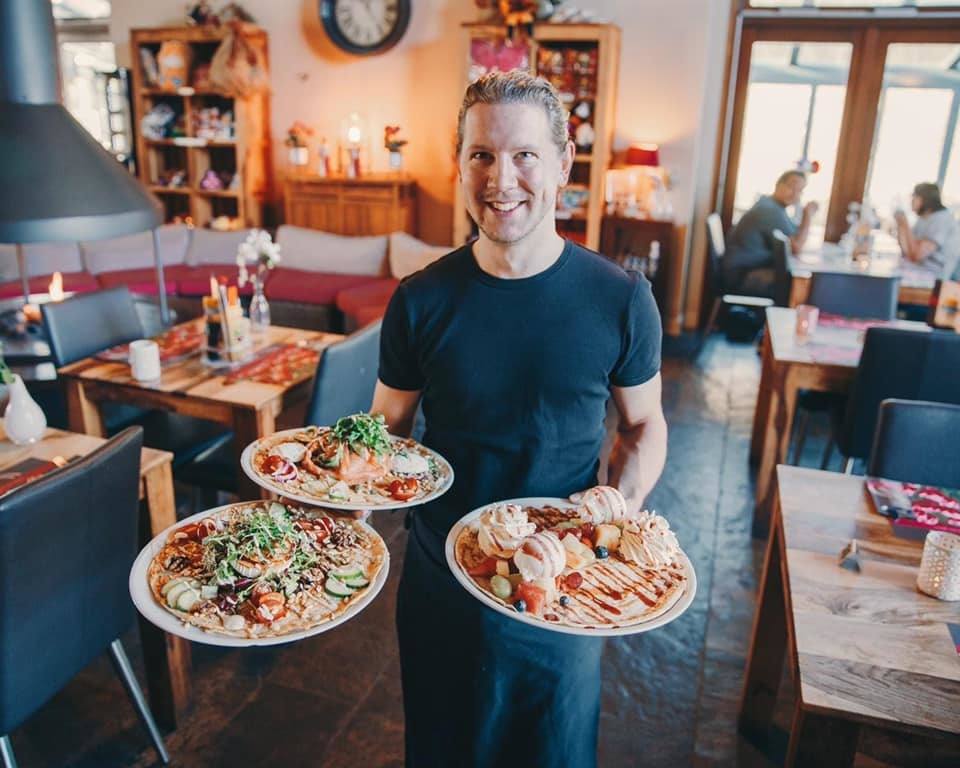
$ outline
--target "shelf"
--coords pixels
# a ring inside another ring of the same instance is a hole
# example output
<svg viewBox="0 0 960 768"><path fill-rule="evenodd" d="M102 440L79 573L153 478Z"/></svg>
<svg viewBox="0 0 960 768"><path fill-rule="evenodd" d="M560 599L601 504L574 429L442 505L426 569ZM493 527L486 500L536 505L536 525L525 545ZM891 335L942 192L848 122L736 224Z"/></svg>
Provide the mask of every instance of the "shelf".
<svg viewBox="0 0 960 768"><path fill-rule="evenodd" d="M194 188L192 191L196 194L209 197L226 198L239 198L239 191L235 190L207 190L200 188Z"/></svg>
<svg viewBox="0 0 960 768"><path fill-rule="evenodd" d="M591 163L594 157L590 154L576 154L574 158L574 162Z"/></svg>
<svg viewBox="0 0 960 768"><path fill-rule="evenodd" d="M176 96L185 98L199 96L214 96L226 99L236 99L239 97L234 93L228 92L217 89L207 88L200 88L186 87L173 90L164 89L156 87L144 87L140 89L141 94L149 96Z"/></svg>
<svg viewBox="0 0 960 768"><path fill-rule="evenodd" d="M153 139L145 138L144 141L149 146L175 146L185 148L204 149L212 147L216 148L223 147L228 147L232 148L237 146L236 140L215 140L201 139L194 137L178 137L169 139Z"/></svg>
<svg viewBox="0 0 960 768"><path fill-rule="evenodd" d="M148 185L148 188L151 192L163 194L172 194L189 195L191 191L188 187L171 187L159 185Z"/></svg>

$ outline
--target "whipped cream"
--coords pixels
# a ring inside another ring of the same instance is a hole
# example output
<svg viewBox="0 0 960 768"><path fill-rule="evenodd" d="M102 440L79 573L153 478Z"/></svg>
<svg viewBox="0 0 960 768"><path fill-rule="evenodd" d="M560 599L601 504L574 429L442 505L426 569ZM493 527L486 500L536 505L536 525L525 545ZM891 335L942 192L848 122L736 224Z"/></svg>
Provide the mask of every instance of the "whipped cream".
<svg viewBox="0 0 960 768"><path fill-rule="evenodd" d="M622 557L639 565L656 569L672 564L676 561L681 550L678 541L667 520L661 516L645 510L636 518L629 518L624 522L619 545L619 552Z"/></svg>
<svg viewBox="0 0 960 768"><path fill-rule="evenodd" d="M562 573L566 563L566 557L565 550L556 534L551 531L543 531L527 537L513 555L513 559L522 579L527 582L536 582L543 579L553 579Z"/></svg>
<svg viewBox="0 0 960 768"><path fill-rule="evenodd" d="M618 489L608 486L598 486L589 489L583 493L580 501L579 514L581 519L596 525L622 522L628 516L626 500Z"/></svg>
<svg viewBox="0 0 960 768"><path fill-rule="evenodd" d="M528 520L526 512L519 505L509 504L492 507L481 514L478 527L478 543L482 551L488 556L510 558L525 539L536 531L536 525Z"/></svg>

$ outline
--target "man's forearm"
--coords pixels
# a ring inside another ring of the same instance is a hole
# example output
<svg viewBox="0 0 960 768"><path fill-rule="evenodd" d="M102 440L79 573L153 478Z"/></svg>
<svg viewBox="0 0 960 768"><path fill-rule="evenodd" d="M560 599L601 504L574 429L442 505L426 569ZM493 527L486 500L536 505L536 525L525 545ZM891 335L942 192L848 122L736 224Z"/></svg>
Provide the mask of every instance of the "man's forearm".
<svg viewBox="0 0 960 768"><path fill-rule="evenodd" d="M637 426L619 430L610 456L608 472L608 483L621 491L627 501L628 509L635 511L641 508L646 498L660 477L665 464L667 449L667 426L662 413Z"/></svg>
<svg viewBox="0 0 960 768"><path fill-rule="evenodd" d="M798 254L802 250L809 235L809 231L812 217L805 211L802 215L801 222L794 235L790 238L792 249L794 254Z"/></svg>

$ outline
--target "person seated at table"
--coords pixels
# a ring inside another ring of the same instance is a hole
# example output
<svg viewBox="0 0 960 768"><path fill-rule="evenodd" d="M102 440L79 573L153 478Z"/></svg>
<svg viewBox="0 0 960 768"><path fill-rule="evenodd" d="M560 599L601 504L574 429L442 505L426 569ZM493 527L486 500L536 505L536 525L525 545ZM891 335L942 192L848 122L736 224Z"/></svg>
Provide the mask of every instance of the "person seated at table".
<svg viewBox="0 0 960 768"><path fill-rule="evenodd" d="M799 226L787 213L786 208L799 203L807 182L805 173L795 170L788 170L781 174L771 195L764 195L743 215L728 236L723 262L724 283L728 291L746 295L774 297L775 276L774 267L775 230L779 230L790 238L793 253L799 253L808 237L810 224L818 208L816 202L808 202L803 208Z"/></svg>
<svg viewBox="0 0 960 768"><path fill-rule="evenodd" d="M921 265L943 279L960 279L960 225L949 210L942 204L939 186L933 183L919 183L913 189L912 208L918 217L912 229L903 210L895 210L894 217L897 228L897 237L904 257Z"/></svg>

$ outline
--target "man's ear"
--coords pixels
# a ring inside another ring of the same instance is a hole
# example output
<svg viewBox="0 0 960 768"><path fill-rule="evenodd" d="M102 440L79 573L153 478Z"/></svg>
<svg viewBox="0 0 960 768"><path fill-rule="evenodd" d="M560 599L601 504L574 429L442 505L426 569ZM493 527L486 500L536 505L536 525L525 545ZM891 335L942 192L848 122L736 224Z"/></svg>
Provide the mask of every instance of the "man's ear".
<svg viewBox="0 0 960 768"><path fill-rule="evenodd" d="M568 140L561 155L561 165L560 186L564 186L568 183L570 175L572 171L573 164L576 151L576 147L573 141Z"/></svg>

